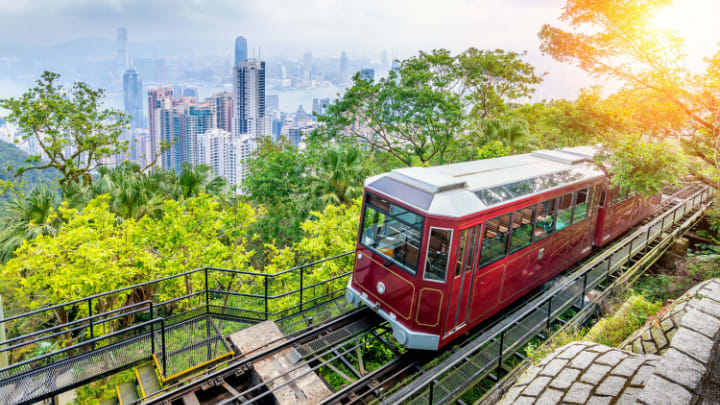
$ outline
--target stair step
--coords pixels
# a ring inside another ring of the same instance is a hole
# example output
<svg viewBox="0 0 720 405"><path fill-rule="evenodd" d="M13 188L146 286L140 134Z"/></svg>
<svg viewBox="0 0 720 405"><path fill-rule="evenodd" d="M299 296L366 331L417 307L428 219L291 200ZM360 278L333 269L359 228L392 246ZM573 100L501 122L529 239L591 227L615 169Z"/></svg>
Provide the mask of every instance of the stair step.
<svg viewBox="0 0 720 405"><path fill-rule="evenodd" d="M155 369L150 363L149 363L135 369L135 371L142 395L145 397L154 393L158 392L161 388Z"/></svg>
<svg viewBox="0 0 720 405"><path fill-rule="evenodd" d="M136 382L126 382L121 384L116 387L118 395L119 405L129 404L139 399Z"/></svg>
<svg viewBox="0 0 720 405"><path fill-rule="evenodd" d="M108 399L105 399L100 402L99 405L117 405L117 398L112 398Z"/></svg>

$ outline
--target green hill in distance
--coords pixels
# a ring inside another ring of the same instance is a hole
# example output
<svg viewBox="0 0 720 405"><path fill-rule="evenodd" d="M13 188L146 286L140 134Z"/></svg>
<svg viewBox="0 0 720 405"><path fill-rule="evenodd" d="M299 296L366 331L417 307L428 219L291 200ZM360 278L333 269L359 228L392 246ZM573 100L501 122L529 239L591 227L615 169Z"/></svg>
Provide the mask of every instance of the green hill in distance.
<svg viewBox="0 0 720 405"><path fill-rule="evenodd" d="M26 183L24 187L27 191L43 184L47 184L57 186L55 180L60 177L60 173L55 169L32 170L24 173L21 179L14 178L15 168L26 165L27 154L12 144L4 141L0 141L0 180L12 180L16 182L21 181ZM0 200L5 199L4 196L0 196ZM11 166L13 170L7 170Z"/></svg>

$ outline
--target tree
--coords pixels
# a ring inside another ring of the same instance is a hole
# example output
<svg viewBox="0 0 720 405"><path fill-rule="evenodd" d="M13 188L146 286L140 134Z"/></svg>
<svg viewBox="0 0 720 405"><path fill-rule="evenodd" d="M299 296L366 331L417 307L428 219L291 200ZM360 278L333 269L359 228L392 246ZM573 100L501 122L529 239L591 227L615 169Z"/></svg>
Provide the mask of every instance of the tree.
<svg viewBox="0 0 720 405"><path fill-rule="evenodd" d="M461 130L463 121L463 111L459 96L449 91L439 89L437 78L429 69L428 64L420 65L403 62L398 73L391 71L390 76L373 83L362 79L359 74L355 76L353 84L338 102L328 107L327 114L320 116L318 120L325 124L323 135L331 139L351 138L365 143L376 149L389 153L406 165L420 164L424 165L432 161L444 162L446 158L445 154L457 133Z"/></svg>
<svg viewBox="0 0 720 405"><path fill-rule="evenodd" d="M359 146L346 143L340 143L332 146L324 151L317 163L317 167L315 175L317 190L320 194L323 201L336 204L346 204L362 194L365 175L363 165L363 154Z"/></svg>
<svg viewBox="0 0 720 405"><path fill-rule="evenodd" d="M31 191L26 197L23 193L16 195L3 205L0 217L0 263L4 263L12 257L16 249L21 246L24 241L29 241L40 235L54 236L60 227L62 221L57 214L58 198L54 191L45 186L39 186Z"/></svg>
<svg viewBox="0 0 720 405"><path fill-rule="evenodd" d="M610 178L613 185L625 192L635 191L646 198L662 192L665 184L676 184L683 167L681 155L673 151L673 147L664 142L653 143L644 141L637 136L623 136L613 141L607 149L596 158L600 166L604 168L612 174Z"/></svg>
<svg viewBox="0 0 720 405"><path fill-rule="evenodd" d="M542 51L560 61L577 63L579 67L596 76L604 76L619 80L626 85L624 92L636 92L641 100L650 100L654 104L663 106L657 110L637 109L644 117L639 121L644 122L656 121L665 123L662 133L680 138L687 151L720 170L718 155L720 147L720 53L707 60L708 67L705 73L694 75L684 67L683 41L673 30L664 30L653 27L651 18L662 8L671 4L671 0L614 0L600 1L568 0L560 18L570 26L570 31L548 25L543 26L539 34ZM677 112L684 114L686 119L682 121L677 120ZM635 106L646 105L642 101ZM650 133L658 133L656 127ZM720 179L716 185L720 187Z"/></svg>
<svg viewBox="0 0 720 405"><path fill-rule="evenodd" d="M120 139L120 135L127 125L127 117L121 112L110 109L101 109L105 91L93 89L83 82L76 82L69 91L59 84L59 74L45 71L37 82L37 86L29 90L20 98L12 98L0 100L0 107L9 110L7 121L17 124L25 139L31 138L42 149L42 155L35 155L28 158L29 165L16 168L16 176L20 176L27 171L54 168L61 172L60 185L78 182L88 185L92 183L92 172L103 164L104 160L127 150L127 142Z"/></svg>

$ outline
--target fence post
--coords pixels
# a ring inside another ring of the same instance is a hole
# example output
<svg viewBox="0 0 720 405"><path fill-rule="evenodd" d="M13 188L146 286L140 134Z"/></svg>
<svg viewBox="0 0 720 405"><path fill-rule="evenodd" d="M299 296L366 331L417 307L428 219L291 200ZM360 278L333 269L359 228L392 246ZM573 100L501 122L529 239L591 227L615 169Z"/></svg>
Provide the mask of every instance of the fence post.
<svg viewBox="0 0 720 405"><path fill-rule="evenodd" d="M164 319L161 319L161 338L163 357L162 366L163 368L162 373L164 378L168 377L167 376L167 352L166 348L165 327L165 323Z"/></svg>
<svg viewBox="0 0 720 405"><path fill-rule="evenodd" d="M151 341L151 353L155 355L155 351L154 330L154 324L153 317L154 319L153 308L153 303L154 302L150 301L149 306L150 320L151 322L150 327L151 331L150 335Z"/></svg>
<svg viewBox="0 0 720 405"><path fill-rule="evenodd" d="M499 348L499 355L497 367L497 375L499 381L501 376L502 371L503 355L504 337L505 331L503 330L500 335Z"/></svg>
<svg viewBox="0 0 720 405"><path fill-rule="evenodd" d="M553 296L550 296L548 300L547 320L546 321L546 328L548 331L548 333L550 329L551 317L551 312Z"/></svg>
<svg viewBox="0 0 720 405"><path fill-rule="evenodd" d="M88 312L89 322L90 339L91 341L94 337L94 328L93 315L92 304L92 300L90 297L88 300ZM94 350L95 343L94 340L91 344L91 350Z"/></svg>
<svg viewBox="0 0 720 405"><path fill-rule="evenodd" d="M434 380L431 379L429 389L429 397L428 401L429 405L432 405L433 403L433 398L434 384Z"/></svg>
<svg viewBox="0 0 720 405"><path fill-rule="evenodd" d="M580 307L581 309L584 308L584 303L586 294L587 284L587 278L588 272L585 272L583 276L583 286L581 298Z"/></svg>
<svg viewBox="0 0 720 405"><path fill-rule="evenodd" d="M303 310L303 285L304 287L303 279L304 267L301 267L300 270L300 290L299 294L300 300L299 306L300 310L301 313Z"/></svg>
<svg viewBox="0 0 720 405"><path fill-rule="evenodd" d="M265 308L265 320L268 320L268 275L264 273L264 288Z"/></svg>
<svg viewBox="0 0 720 405"><path fill-rule="evenodd" d="M208 275L208 271L207 266L204 270L205 282L205 293L206 309L206 313L209 313L209 290Z"/></svg>

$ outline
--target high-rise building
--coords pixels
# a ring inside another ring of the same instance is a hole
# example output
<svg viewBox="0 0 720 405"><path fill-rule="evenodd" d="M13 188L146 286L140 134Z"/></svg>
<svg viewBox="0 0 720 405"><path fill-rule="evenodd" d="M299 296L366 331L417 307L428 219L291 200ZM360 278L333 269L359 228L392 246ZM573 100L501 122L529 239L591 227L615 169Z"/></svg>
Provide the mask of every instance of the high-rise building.
<svg viewBox="0 0 720 405"><path fill-rule="evenodd" d="M312 111L313 114L316 115L316 116L321 114L321 108L320 103L318 98L313 98Z"/></svg>
<svg viewBox="0 0 720 405"><path fill-rule="evenodd" d="M173 97L172 89L168 88L161 88L157 89L148 89L148 125L151 151L153 156L160 152L161 140L161 131L159 113L160 109L172 107L173 101L172 95Z"/></svg>
<svg viewBox="0 0 720 405"><path fill-rule="evenodd" d="M124 112L130 116L130 125L131 129L140 128L144 128L142 93L142 81L141 77L134 68L130 67L123 76Z"/></svg>
<svg viewBox="0 0 720 405"><path fill-rule="evenodd" d="M340 72L342 73L346 72L346 71L348 67L348 60L347 55L345 51L342 51L340 61Z"/></svg>
<svg viewBox="0 0 720 405"><path fill-rule="evenodd" d="M215 123L215 127L226 131L232 133L232 113L233 97L231 92L223 92L221 93L217 93L207 99L211 103L216 122Z"/></svg>
<svg viewBox="0 0 720 405"><path fill-rule="evenodd" d="M247 173L247 167L246 163L249 158L252 151L256 149L255 141L248 135L244 135L240 137L235 137L228 132L220 129L212 129L203 134L198 136L198 147L197 164L205 164L212 168L216 176L224 176L230 186L240 186Z"/></svg>
<svg viewBox="0 0 720 405"><path fill-rule="evenodd" d="M268 135L270 130L268 120L266 116L265 95L265 62L256 60L249 60L240 64L232 70L234 70L233 88L233 125L232 123L233 134L238 137L243 134L248 134L255 138Z"/></svg>
<svg viewBox="0 0 720 405"><path fill-rule="evenodd" d="M117 63L119 66L126 67L129 65L129 61L127 45L128 36L127 35L127 29L124 27L118 27L117 30L116 43L117 41Z"/></svg>
<svg viewBox="0 0 720 405"><path fill-rule="evenodd" d="M279 110L279 95L275 94L276 95L266 95L266 107L269 109Z"/></svg>
<svg viewBox="0 0 720 405"><path fill-rule="evenodd" d="M235 43L235 62L234 66L237 67L241 63L247 61L248 57L248 51L247 40L242 36L237 36Z"/></svg>
<svg viewBox="0 0 720 405"><path fill-rule="evenodd" d="M374 69L369 68L365 68L360 70L360 77L365 80L371 82L375 81L374 80Z"/></svg>
<svg viewBox="0 0 720 405"><path fill-rule="evenodd" d="M302 67L303 71L303 79L306 80L310 80L312 77L312 61L313 63L312 53L309 52L305 52L303 56L303 63Z"/></svg>

